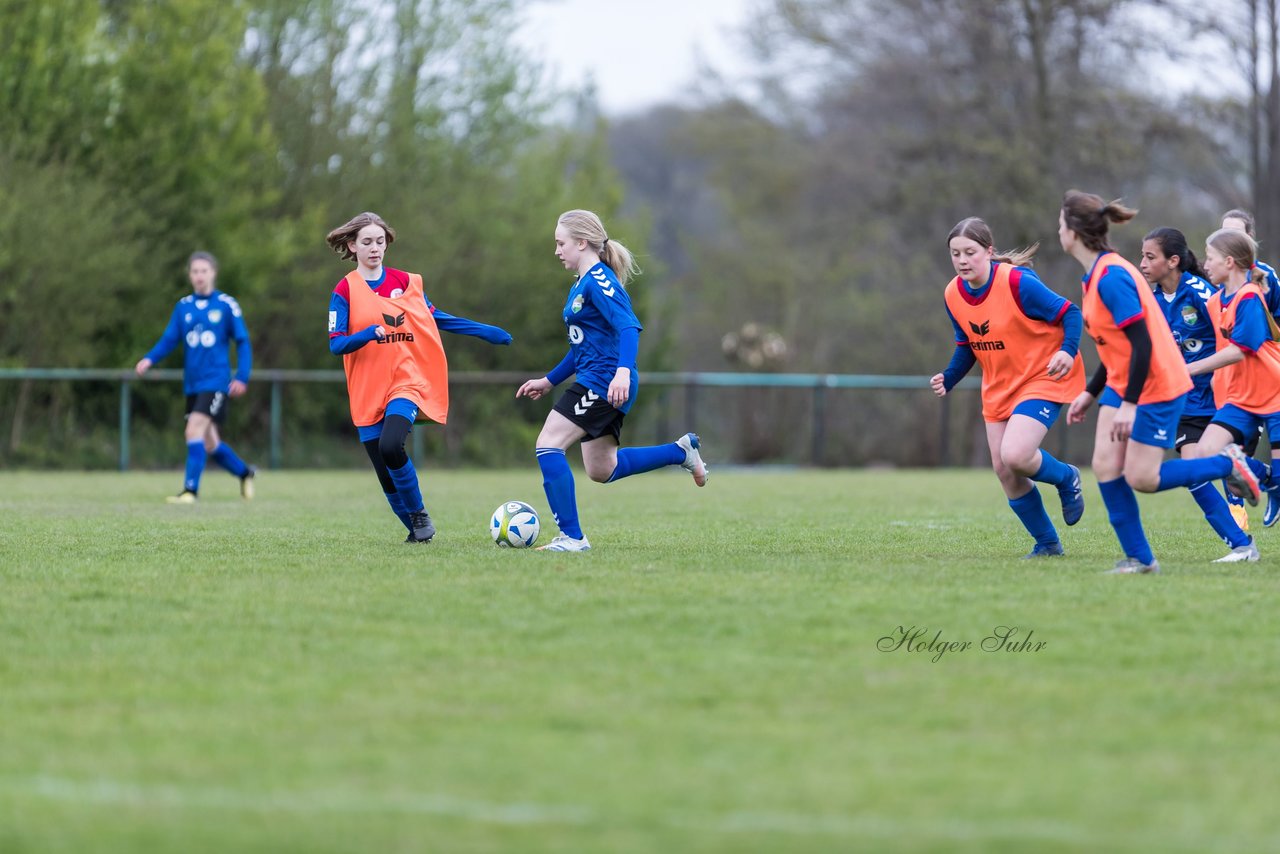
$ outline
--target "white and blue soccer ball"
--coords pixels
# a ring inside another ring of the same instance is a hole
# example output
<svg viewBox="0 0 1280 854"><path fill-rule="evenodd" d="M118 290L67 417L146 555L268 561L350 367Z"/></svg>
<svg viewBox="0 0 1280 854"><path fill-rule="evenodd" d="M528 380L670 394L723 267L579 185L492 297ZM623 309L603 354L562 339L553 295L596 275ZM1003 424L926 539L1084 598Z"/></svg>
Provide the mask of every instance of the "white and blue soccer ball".
<svg viewBox="0 0 1280 854"><path fill-rule="evenodd" d="M496 544L502 547L525 548L533 545L540 533L540 525L537 513L529 504L519 501L508 501L499 506L492 515L490 527L491 534Z"/></svg>

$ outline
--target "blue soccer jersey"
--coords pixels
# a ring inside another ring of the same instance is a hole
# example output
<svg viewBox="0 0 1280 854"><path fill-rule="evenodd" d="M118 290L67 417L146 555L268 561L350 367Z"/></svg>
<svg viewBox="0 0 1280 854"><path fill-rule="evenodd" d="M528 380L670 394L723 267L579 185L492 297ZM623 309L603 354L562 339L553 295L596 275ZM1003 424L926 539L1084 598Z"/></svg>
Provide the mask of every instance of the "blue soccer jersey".
<svg viewBox="0 0 1280 854"><path fill-rule="evenodd" d="M1271 265L1257 260L1256 265L1264 274L1263 288L1267 307L1270 314L1280 322L1280 280L1275 269Z"/></svg>
<svg viewBox="0 0 1280 854"><path fill-rule="evenodd" d="M1189 364L1206 358L1216 351L1214 330L1206 307L1207 301L1216 289L1211 283L1188 272L1183 272L1175 294L1167 295L1158 286L1155 291L1156 301L1163 311L1185 361ZM1215 414L1217 410L1211 385L1212 372L1192 377L1194 386L1187 396L1182 417L1195 417Z"/></svg>
<svg viewBox="0 0 1280 854"><path fill-rule="evenodd" d="M237 367L235 379L247 383L251 372L252 355L248 332L238 303L231 296L215 290L207 297L191 294L178 301L162 336L144 357L155 364L171 353L179 343L184 344L184 392L189 395L204 392L227 392L231 380L230 345L235 342L237 353Z"/></svg>
<svg viewBox="0 0 1280 854"><path fill-rule="evenodd" d="M629 296L612 270L599 262L581 276L568 293L563 311L577 382L605 398L618 367L628 367L631 373L629 399L618 409L626 413L636 398L639 378L635 363L619 365L619 336L623 329L643 329L633 310Z"/></svg>

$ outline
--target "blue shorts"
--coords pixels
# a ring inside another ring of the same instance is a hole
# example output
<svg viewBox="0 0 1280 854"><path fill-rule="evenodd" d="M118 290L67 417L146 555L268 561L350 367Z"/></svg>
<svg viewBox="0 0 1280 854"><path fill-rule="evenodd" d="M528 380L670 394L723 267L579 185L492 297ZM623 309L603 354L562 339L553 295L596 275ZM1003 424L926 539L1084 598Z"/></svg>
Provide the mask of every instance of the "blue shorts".
<svg viewBox="0 0 1280 854"><path fill-rule="evenodd" d="M1019 402L1015 407L1013 414L1029 417L1043 424L1047 429L1052 427L1059 415L1063 404L1036 399L1030 399Z"/></svg>
<svg viewBox="0 0 1280 854"><path fill-rule="evenodd" d="M1261 427L1265 426L1268 438L1273 447L1280 446L1280 413L1260 414L1251 413L1233 404L1228 404L1221 408L1211 422L1228 429L1239 444L1245 444L1241 437L1256 437Z"/></svg>
<svg viewBox="0 0 1280 854"><path fill-rule="evenodd" d="M396 398L391 401L386 408L383 419L372 425L357 427L360 442L364 443L372 439L378 439L381 435L385 419L390 416L399 415L409 420L411 427L417 416L418 410L417 405L406 399Z"/></svg>
<svg viewBox="0 0 1280 854"><path fill-rule="evenodd" d="M1177 430L1187 396L1183 394L1170 401L1138 405L1131 435L1132 440L1141 444L1170 449L1174 447L1178 435ZM1108 385L1104 389L1098 402L1100 407L1119 408L1122 402L1122 396Z"/></svg>

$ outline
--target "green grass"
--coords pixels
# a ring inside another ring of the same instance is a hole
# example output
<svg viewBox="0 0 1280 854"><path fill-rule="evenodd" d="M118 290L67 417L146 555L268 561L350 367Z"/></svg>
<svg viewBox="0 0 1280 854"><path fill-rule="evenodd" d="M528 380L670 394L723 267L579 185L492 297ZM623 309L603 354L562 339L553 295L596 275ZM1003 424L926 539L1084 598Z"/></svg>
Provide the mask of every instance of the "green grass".
<svg viewBox="0 0 1280 854"><path fill-rule="evenodd" d="M1280 851L1274 813L1280 782L1280 640L1276 628L1280 534L1260 531L1261 564L1211 565L1224 552L1184 490L1140 500L1164 576L1104 577L1119 553L1093 484L1084 521L1063 533L1069 556L1053 561L1018 561L1029 547L990 472L719 472L703 491L672 472L605 486L578 481L591 554L552 555L494 548L486 532L488 512L509 497L546 509L536 470L425 475L429 508L441 533L429 547L407 546L368 472L263 473L256 502L239 502L232 478L210 472L199 507L165 506L178 475L0 473L0 850L7 852L442 851ZM902 625L976 646L942 655L876 648ZM983 652L976 645L1003 624L1046 644L1040 651Z"/></svg>

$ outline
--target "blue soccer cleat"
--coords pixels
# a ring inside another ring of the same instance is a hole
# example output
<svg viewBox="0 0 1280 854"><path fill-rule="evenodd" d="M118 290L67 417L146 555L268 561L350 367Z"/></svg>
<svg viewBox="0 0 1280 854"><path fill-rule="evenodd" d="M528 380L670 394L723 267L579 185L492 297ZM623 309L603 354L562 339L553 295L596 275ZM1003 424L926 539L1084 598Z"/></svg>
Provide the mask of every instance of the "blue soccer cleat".
<svg viewBox="0 0 1280 854"><path fill-rule="evenodd" d="M1084 511L1084 502L1081 477L1078 467L1069 464L1072 476L1067 483L1058 487L1059 496L1061 501L1063 519L1066 526L1074 526L1081 518Z"/></svg>
<svg viewBox="0 0 1280 854"><path fill-rule="evenodd" d="M1064 556L1065 552L1062 544L1059 540L1047 545L1037 543L1031 552L1023 556L1023 560L1053 557Z"/></svg>

